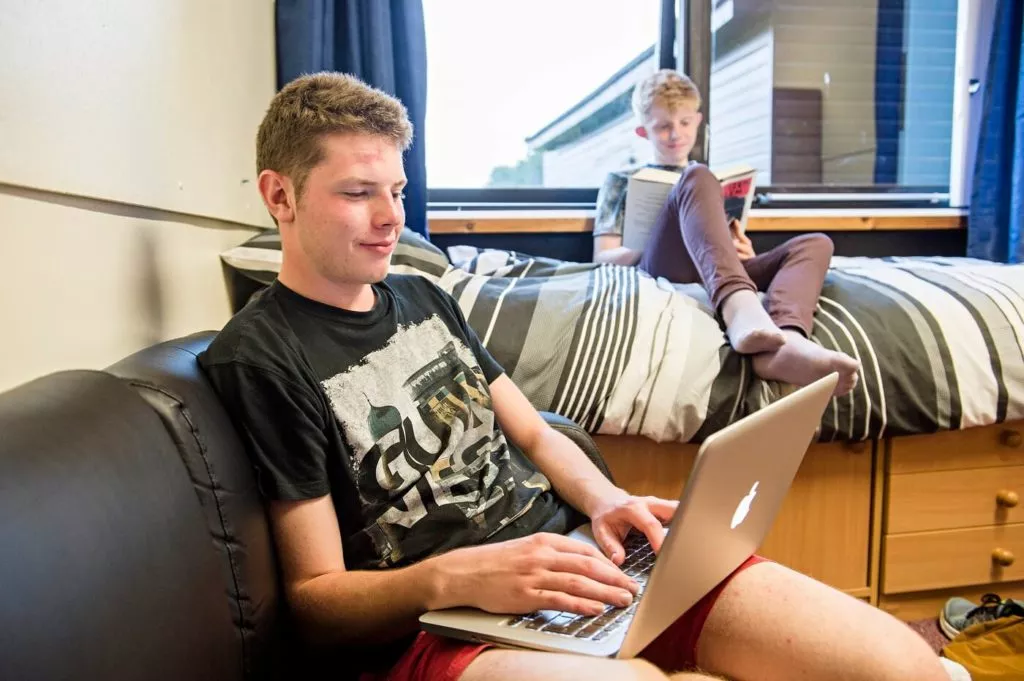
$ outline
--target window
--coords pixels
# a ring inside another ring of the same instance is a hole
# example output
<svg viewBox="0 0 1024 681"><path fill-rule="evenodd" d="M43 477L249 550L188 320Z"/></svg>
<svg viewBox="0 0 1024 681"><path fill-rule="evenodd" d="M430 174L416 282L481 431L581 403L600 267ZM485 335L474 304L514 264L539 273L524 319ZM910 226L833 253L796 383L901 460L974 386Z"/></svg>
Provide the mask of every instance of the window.
<svg viewBox="0 0 1024 681"><path fill-rule="evenodd" d="M711 36L708 159L717 168L746 162L759 170L760 207L781 206L817 198L829 203L895 195L909 205L936 205L947 201L951 191L951 159L967 132L954 128L954 77L957 61L957 0L678 0L678 13L685 17L692 3L709 3ZM432 203L517 203L538 206L552 202L591 204L597 187L610 170L651 160L649 145L635 135L629 97L636 82L657 68L662 0L644 0L626 5L616 0L525 0L515 3L483 3L470 0L434 0L424 3L428 52L427 167ZM707 33L707 24L680 22L680 29ZM960 185L959 169L953 168L953 185Z"/></svg>
<svg viewBox="0 0 1024 681"><path fill-rule="evenodd" d="M629 99L634 82L656 68L655 43L659 36L661 0L639 0L626 4L618 0L522 0L512 3L489 3L476 0L430 0L424 3L427 40L428 90L425 135L427 174L433 198L439 189L598 187L607 172L631 163L648 161L648 147L634 133Z"/></svg>
<svg viewBox="0 0 1024 681"><path fill-rule="evenodd" d="M709 162L714 166L746 162L759 169L758 184L783 192L804 188L838 192L873 188L887 191L948 193L950 185L950 159L953 130L953 95L957 29L957 0L718 0L713 3L710 96Z"/></svg>

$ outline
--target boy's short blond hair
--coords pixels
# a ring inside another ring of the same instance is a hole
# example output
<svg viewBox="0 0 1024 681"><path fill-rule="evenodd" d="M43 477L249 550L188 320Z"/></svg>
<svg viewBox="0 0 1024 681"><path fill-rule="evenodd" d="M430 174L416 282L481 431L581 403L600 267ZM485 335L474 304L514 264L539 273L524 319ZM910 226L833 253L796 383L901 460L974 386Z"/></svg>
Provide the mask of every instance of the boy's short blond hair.
<svg viewBox="0 0 1024 681"><path fill-rule="evenodd" d="M699 90L689 77L673 69L661 69L643 79L635 86L632 97L632 105L633 111L638 120L644 123L648 120L652 107L657 103L672 112L682 105L689 105L695 110L700 108L702 101Z"/></svg>
<svg viewBox="0 0 1024 681"><path fill-rule="evenodd" d="M321 72L301 76L290 82L273 97L258 131L256 146L257 173L270 169L290 177L295 186L296 196L300 197L309 173L323 158L322 136L338 133L361 133L383 137L392 141L403 151L411 144L413 131L407 110L400 101L384 92L368 85L352 75L333 72Z"/></svg>

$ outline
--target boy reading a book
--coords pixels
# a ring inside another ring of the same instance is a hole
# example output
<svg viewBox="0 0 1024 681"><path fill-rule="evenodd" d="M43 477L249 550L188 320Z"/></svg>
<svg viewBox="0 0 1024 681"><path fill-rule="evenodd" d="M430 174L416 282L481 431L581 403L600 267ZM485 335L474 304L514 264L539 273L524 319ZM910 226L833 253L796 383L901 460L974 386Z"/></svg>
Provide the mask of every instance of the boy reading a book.
<svg viewBox="0 0 1024 681"><path fill-rule="evenodd" d="M702 282L716 311L721 314L730 344L738 353L751 354L754 371L762 378L803 386L835 370L841 375L836 394L848 393L857 382L858 361L843 353L826 350L810 340L814 311L832 254L832 241L822 233L798 236L758 256L736 222L727 224L721 186L707 166L687 161L702 119L700 94L688 76L663 68L637 84L633 94L633 107L638 123L635 133L653 143L654 167L682 172L662 209L642 252L622 246L627 184L636 168L610 173L599 193L594 230L594 261L637 266L654 276L678 283ZM756 292L766 290L766 311Z"/></svg>

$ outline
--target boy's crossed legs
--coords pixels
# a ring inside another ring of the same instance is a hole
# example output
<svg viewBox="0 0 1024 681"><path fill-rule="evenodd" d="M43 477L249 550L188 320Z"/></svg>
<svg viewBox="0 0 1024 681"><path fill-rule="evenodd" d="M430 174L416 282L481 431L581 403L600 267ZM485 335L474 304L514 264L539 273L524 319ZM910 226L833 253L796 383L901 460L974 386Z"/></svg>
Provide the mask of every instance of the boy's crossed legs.
<svg viewBox="0 0 1024 681"><path fill-rule="evenodd" d="M754 355L754 369L762 378L804 385L836 370L841 374L837 394L848 392L856 384L858 363L846 354L827 350L809 340L814 312L832 253L832 242L823 234L802 235L745 261L740 260L726 221L720 183L704 165L692 164L686 168L658 218L639 265L645 271L678 283L703 283L714 308L723 315L730 343L737 352ZM759 289L767 292L767 312L756 295Z"/></svg>

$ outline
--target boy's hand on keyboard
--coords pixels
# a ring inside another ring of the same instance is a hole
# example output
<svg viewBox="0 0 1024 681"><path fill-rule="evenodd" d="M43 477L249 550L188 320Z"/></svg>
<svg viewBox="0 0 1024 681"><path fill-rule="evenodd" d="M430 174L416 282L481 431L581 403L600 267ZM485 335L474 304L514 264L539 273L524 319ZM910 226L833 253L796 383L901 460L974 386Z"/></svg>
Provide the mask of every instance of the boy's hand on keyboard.
<svg viewBox="0 0 1024 681"><path fill-rule="evenodd" d="M678 506L678 501L671 501L653 497L638 497L624 494L608 500L596 508L591 515L591 521L594 537L600 547L615 565L620 565L625 558L625 554L622 542L631 529L635 529L645 535L656 553L660 550L665 534L665 527L670 521Z"/></svg>
<svg viewBox="0 0 1024 681"><path fill-rule="evenodd" d="M627 607L638 590L637 584L590 544L552 533L539 533L524 538L455 550L432 559L440 577L437 598L430 608L473 606L493 613L516 614L542 610L560 610L586 615L600 614L607 605Z"/></svg>

